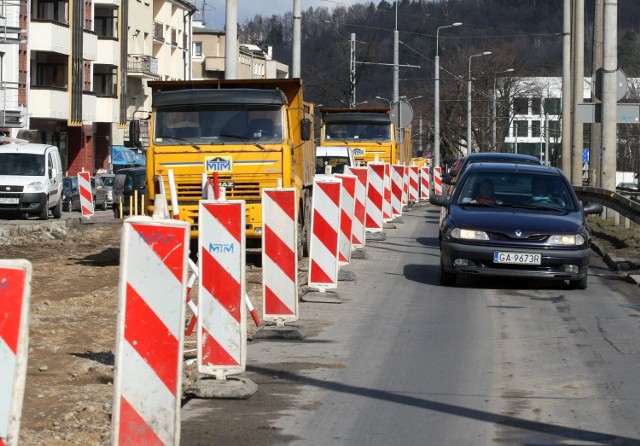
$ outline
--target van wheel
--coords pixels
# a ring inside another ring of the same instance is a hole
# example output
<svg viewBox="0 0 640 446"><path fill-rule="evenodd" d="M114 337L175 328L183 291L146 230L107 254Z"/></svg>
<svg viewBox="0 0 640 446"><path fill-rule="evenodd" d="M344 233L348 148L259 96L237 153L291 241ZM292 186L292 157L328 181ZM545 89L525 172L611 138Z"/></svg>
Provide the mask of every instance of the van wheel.
<svg viewBox="0 0 640 446"><path fill-rule="evenodd" d="M62 217L62 200L59 200L57 205L53 208L53 214L54 218L59 219Z"/></svg>
<svg viewBox="0 0 640 446"><path fill-rule="evenodd" d="M107 202L105 197L105 200L104 200L100 209L104 211L108 210L107 209Z"/></svg>
<svg viewBox="0 0 640 446"><path fill-rule="evenodd" d="M46 220L48 219L49 211L49 204L48 197L45 201L45 204L43 208L38 217L39 217L40 220Z"/></svg>

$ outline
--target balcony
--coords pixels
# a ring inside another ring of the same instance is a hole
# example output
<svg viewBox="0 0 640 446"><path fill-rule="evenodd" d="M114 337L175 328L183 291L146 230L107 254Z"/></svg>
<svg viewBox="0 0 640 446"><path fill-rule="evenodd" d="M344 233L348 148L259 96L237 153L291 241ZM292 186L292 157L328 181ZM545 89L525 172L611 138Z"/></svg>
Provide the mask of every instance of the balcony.
<svg viewBox="0 0 640 446"><path fill-rule="evenodd" d="M120 5L120 0L94 0L94 4L97 5L108 5L116 7L119 7Z"/></svg>
<svg viewBox="0 0 640 446"><path fill-rule="evenodd" d="M96 97L96 107L95 122L109 122L116 123L118 122L119 110L118 99L111 97Z"/></svg>
<svg viewBox="0 0 640 446"><path fill-rule="evenodd" d="M205 57L205 70L208 71L220 72L220 71L224 72L225 68L225 57Z"/></svg>
<svg viewBox="0 0 640 446"><path fill-rule="evenodd" d="M0 82L0 126L16 128L23 127L24 108L18 104L19 84L16 82Z"/></svg>
<svg viewBox="0 0 640 446"><path fill-rule="evenodd" d="M67 55L67 57L70 53L70 31L67 25L57 22L47 22L33 21L30 23L29 38L29 43L32 51L39 51L50 52Z"/></svg>
<svg viewBox="0 0 640 446"><path fill-rule="evenodd" d="M83 59L90 61L95 61L97 57L97 46L98 39L96 34L91 32L84 31L83 36Z"/></svg>
<svg viewBox="0 0 640 446"><path fill-rule="evenodd" d="M119 66L120 54L120 42L114 40L106 39L99 39L97 43L97 48L98 50L97 57L94 63L99 64Z"/></svg>
<svg viewBox="0 0 640 446"><path fill-rule="evenodd" d="M69 118L69 109L68 94L66 90L57 90L45 88L34 88L33 85L30 91L29 104L33 104L30 108L31 118L42 118L66 120Z"/></svg>
<svg viewBox="0 0 640 446"><path fill-rule="evenodd" d="M127 66L127 72L128 76L144 78L159 79L158 68L158 59L147 55L137 55L128 55Z"/></svg>

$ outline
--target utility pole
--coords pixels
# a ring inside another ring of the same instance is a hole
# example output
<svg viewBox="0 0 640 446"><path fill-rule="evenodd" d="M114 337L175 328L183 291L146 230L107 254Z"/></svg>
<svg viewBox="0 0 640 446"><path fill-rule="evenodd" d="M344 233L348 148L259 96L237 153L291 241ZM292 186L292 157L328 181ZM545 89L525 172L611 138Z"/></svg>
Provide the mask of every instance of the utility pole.
<svg viewBox="0 0 640 446"><path fill-rule="evenodd" d="M351 32L350 49L350 101L350 108L355 108L356 106L356 67L355 69L356 61L356 34Z"/></svg>
<svg viewBox="0 0 640 446"><path fill-rule="evenodd" d="M589 184L600 188L601 155L602 141L602 123L591 123L590 140L589 165L590 173ZM595 73L602 68L603 58L603 14L604 0L595 0L594 13L594 31L592 51L593 52L592 63L592 75L595 82ZM593 103L597 103L595 88L592 88L591 97Z"/></svg>
<svg viewBox="0 0 640 446"><path fill-rule="evenodd" d="M293 0L293 43L292 66L292 78L301 78L301 72L300 68L301 62L301 0Z"/></svg>
<svg viewBox="0 0 640 446"><path fill-rule="evenodd" d="M395 19L394 42L394 47L393 86L393 101L394 103L399 101L399 43L398 20L398 3L396 0L396 15Z"/></svg>
<svg viewBox="0 0 640 446"><path fill-rule="evenodd" d="M225 79L237 79L238 46L237 29L237 0L226 0L225 21Z"/></svg>
<svg viewBox="0 0 640 446"><path fill-rule="evenodd" d="M567 177L571 176L571 114L572 102L571 77L571 0L564 0L563 7L563 53L562 76L562 153L561 168Z"/></svg>
<svg viewBox="0 0 640 446"><path fill-rule="evenodd" d="M576 116L577 104L584 102L584 0L574 0L575 9L574 14L574 31L573 40L574 44L573 55L573 89L574 87L572 102L572 123L573 129L572 133L571 170L571 180L573 185L582 186L582 172L583 150L584 143L583 138L583 123L578 121Z"/></svg>
<svg viewBox="0 0 640 446"><path fill-rule="evenodd" d="M615 190L616 182L617 125L617 98L616 94L617 84L617 0L604 0L604 9L603 69L602 104L602 169L600 173L600 187L609 190Z"/></svg>

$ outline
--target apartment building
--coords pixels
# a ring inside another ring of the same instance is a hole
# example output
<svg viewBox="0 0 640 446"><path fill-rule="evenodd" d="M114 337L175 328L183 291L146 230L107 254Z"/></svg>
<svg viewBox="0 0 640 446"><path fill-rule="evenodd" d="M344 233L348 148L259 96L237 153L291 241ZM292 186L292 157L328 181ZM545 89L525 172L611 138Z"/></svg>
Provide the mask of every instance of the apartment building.
<svg viewBox="0 0 640 446"><path fill-rule="evenodd" d="M27 67L25 35L28 23L29 12L27 0L3 0L0 7L0 131L7 136L16 137L18 129L23 127L26 114L27 98Z"/></svg>
<svg viewBox="0 0 640 446"><path fill-rule="evenodd" d="M201 22L194 22L192 33L193 38L192 57L192 69L193 79L224 79L225 71L225 42L226 36L224 31L203 28ZM238 56L237 75L239 79L289 78L289 66L273 59L271 47L263 49L255 45L239 43L238 48L239 52Z"/></svg>

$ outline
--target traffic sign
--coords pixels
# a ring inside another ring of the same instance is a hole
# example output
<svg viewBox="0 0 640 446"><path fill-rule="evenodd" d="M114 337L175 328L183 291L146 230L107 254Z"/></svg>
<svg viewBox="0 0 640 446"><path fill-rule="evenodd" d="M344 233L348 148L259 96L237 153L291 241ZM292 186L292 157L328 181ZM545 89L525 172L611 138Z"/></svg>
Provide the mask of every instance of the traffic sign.
<svg viewBox="0 0 640 446"><path fill-rule="evenodd" d="M390 116L391 120L396 127L403 128L409 125L413 119L413 110L411 106L408 102L404 101L397 101L392 104L391 112Z"/></svg>

